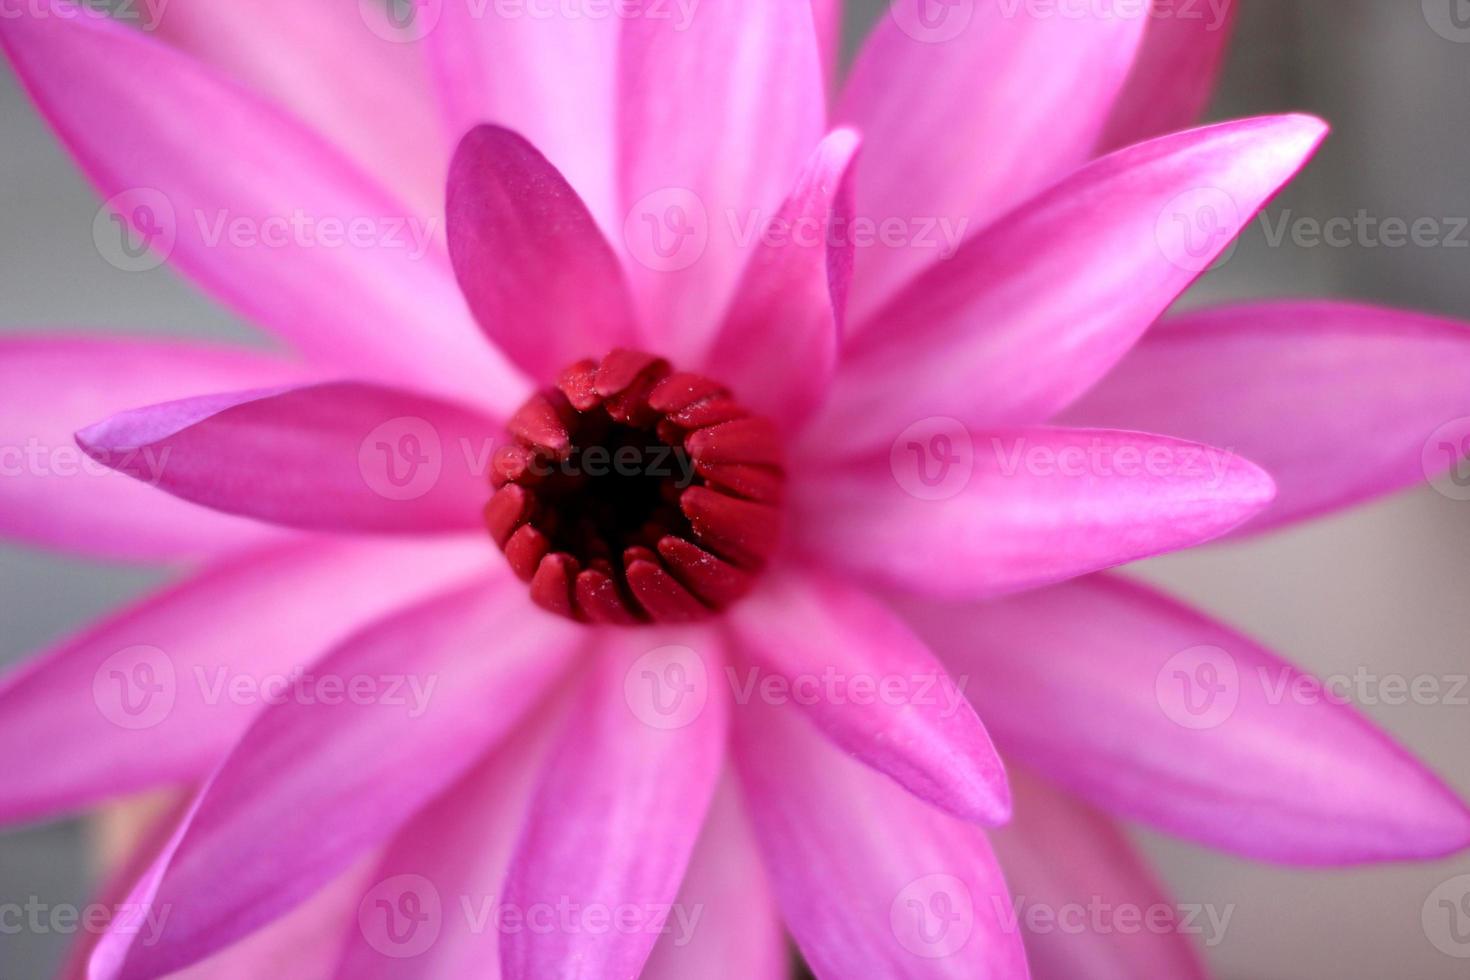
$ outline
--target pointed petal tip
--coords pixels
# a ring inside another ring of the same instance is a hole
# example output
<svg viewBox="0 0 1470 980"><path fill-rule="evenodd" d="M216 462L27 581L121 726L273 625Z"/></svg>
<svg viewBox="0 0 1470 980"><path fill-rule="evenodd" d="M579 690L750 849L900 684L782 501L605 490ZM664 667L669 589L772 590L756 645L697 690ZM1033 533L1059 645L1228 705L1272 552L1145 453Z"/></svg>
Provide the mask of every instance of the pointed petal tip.
<svg viewBox="0 0 1470 980"><path fill-rule="evenodd" d="M1203 491L1219 503L1220 509L1217 519L1218 533L1222 535L1239 526L1263 511L1276 499L1278 492L1277 483L1270 473L1260 465L1240 455L1233 449L1196 444L1204 454L1217 468L1215 478L1202 484Z"/></svg>
<svg viewBox="0 0 1470 980"><path fill-rule="evenodd" d="M146 442L128 436L126 424L126 412L91 424L75 432L73 438L77 446L92 462L127 475L138 475L129 465L139 448Z"/></svg>
<svg viewBox="0 0 1470 980"><path fill-rule="evenodd" d="M465 300L485 335L530 378L548 382L587 356L613 348L641 346L623 268L584 199L543 150L516 130L488 123L475 126L462 137L453 154L445 187L446 230L450 263ZM504 277L499 270L516 268L517 276Z"/></svg>
<svg viewBox="0 0 1470 980"><path fill-rule="evenodd" d="M108 428L106 419L89 425L76 431L73 436L76 445L93 460L99 460L99 455L106 451L103 445L106 439Z"/></svg>
<svg viewBox="0 0 1470 980"><path fill-rule="evenodd" d="M325 133L274 97L246 83L238 72L195 56L167 36L94 4L38 0L0 15L0 43L22 89L110 213L150 245L149 257L170 267L244 319L280 336L290 348L337 373L401 381L503 405L501 390L525 385L475 333L439 244L439 204L428 213L399 199L402 188L386 186ZM291 208L305 202L318 223L325 218L378 229L365 237L354 232L336 247L321 247L321 228L262 237L261 226L292 225ZM218 237L184 216L203 213L251 216L252 235ZM366 325L397 322L414 334L415 344L405 346L397 334ZM400 131L398 141L416 153L416 140ZM84 96L74 79L83 73L91 81ZM383 247L390 231L403 247ZM333 102L302 93L313 103ZM148 93L134 82L149 79ZM147 215L147 229L133 227Z"/></svg>
<svg viewBox="0 0 1470 980"><path fill-rule="evenodd" d="M1295 153L1300 154L1304 162L1311 159L1331 133L1331 126L1327 121L1314 115L1302 113L1293 113L1273 118L1287 144Z"/></svg>
<svg viewBox="0 0 1470 980"><path fill-rule="evenodd" d="M1298 159L1298 167L1306 164L1330 134L1331 125L1321 118L1307 113L1281 113L1283 114L1250 116L1222 121L1157 136L1113 150L1108 157L1130 153L1145 145L1165 146L1193 142L1206 145L1216 140L1251 139L1270 142L1272 150L1281 154L1287 159Z"/></svg>
<svg viewBox="0 0 1470 980"><path fill-rule="evenodd" d="M1276 131L1280 136L1293 138L1308 148L1313 148L1330 134L1330 123L1319 117L1308 113L1279 113L1281 114L1253 116L1211 124L1203 127L1198 131L1240 129L1255 129ZM1179 138L1191 132L1187 130L1182 133L1165 135L1163 139Z"/></svg>
<svg viewBox="0 0 1470 980"><path fill-rule="evenodd" d="M1441 840L1419 857L1423 859L1433 859L1449 857L1470 850L1470 809L1456 797L1455 802L1453 830L1446 833Z"/></svg>
<svg viewBox="0 0 1470 980"><path fill-rule="evenodd" d="M1233 481L1237 498L1242 504L1253 508L1253 512L1263 508L1275 500L1278 493L1278 486L1274 478L1265 468L1243 457L1235 456L1234 460L1236 468Z"/></svg>
<svg viewBox="0 0 1470 980"><path fill-rule="evenodd" d="M1455 443L1453 431L1442 443L1433 436L1447 421L1470 416L1470 325L1432 314L1339 301L1269 300L1201 308L1170 318L1165 328L1149 333L1100 384L1059 417L1058 424L1150 430L1162 428L1179 437L1231 448L1268 470L1281 489L1268 511L1248 525L1249 534L1258 534L1316 518L1435 479L1451 469L1460 456L1445 454ZM1261 400L1269 389L1270 408Z"/></svg>
<svg viewBox="0 0 1470 980"><path fill-rule="evenodd" d="M1387 753L1361 778L1373 780L1380 788L1371 798L1350 800L1337 809L1336 819L1354 830L1326 847L1310 849L1268 848L1260 853L1239 852L1246 856L1288 866L1309 867L1351 867L1441 860L1470 850L1470 804L1441 776L1409 748L1354 709L1364 733Z"/></svg>
<svg viewBox="0 0 1470 980"><path fill-rule="evenodd" d="M864 140L863 133L856 125L840 125L833 128L826 136L826 141L835 148L845 153L856 152L863 144Z"/></svg>
<svg viewBox="0 0 1470 980"><path fill-rule="evenodd" d="M1434 772L1406 750L1402 750L1404 766L1417 771L1423 781L1422 792L1417 793L1396 782L1392 800L1384 800L1384 808L1375 813L1345 813L1344 818L1354 818L1365 829L1357 839L1329 852L1298 855L1282 852L1268 859L1280 864L1307 867L1347 867L1442 860L1470 849L1470 806Z"/></svg>
<svg viewBox="0 0 1470 980"><path fill-rule="evenodd" d="M1313 158L1330 133L1330 125L1320 117L1303 113L1284 114L1258 117L1240 121L1244 125L1256 130L1259 135L1270 143L1269 154L1286 168L1287 179L1305 167ZM1221 126L1231 126L1236 124L1226 123Z"/></svg>
<svg viewBox="0 0 1470 980"><path fill-rule="evenodd" d="M137 410L125 410L89 424L75 431L73 437L77 446L93 459L108 465L108 458L114 454L135 449L150 439L139 438L142 434L129 424L140 417ZM162 403L159 408L170 403Z"/></svg>
<svg viewBox="0 0 1470 980"><path fill-rule="evenodd" d="M1405 814L1402 829L1393 842L1386 844L1379 860L1410 861L1433 860L1452 856L1470 848L1470 805L1451 787L1411 755L1407 763L1421 769L1428 785L1423 799L1405 804L1409 812Z"/></svg>
<svg viewBox="0 0 1470 980"><path fill-rule="evenodd" d="M1003 772L998 779L976 778L968 804L948 808L956 815L985 827L992 828L1002 827L1011 822L1014 815L1014 800L1009 780Z"/></svg>
<svg viewBox="0 0 1470 980"><path fill-rule="evenodd" d="M1331 124L1320 117L1309 113L1289 113L1275 117L1300 129L1304 136L1319 141L1326 138L1331 132Z"/></svg>
<svg viewBox="0 0 1470 980"><path fill-rule="evenodd" d="M467 166L475 162L471 154L483 144L516 143L533 146L525 137L512 128L492 122L481 122L466 130L456 142L451 155L451 174L456 173L460 167Z"/></svg>
<svg viewBox="0 0 1470 980"><path fill-rule="evenodd" d="M1009 780L988 740L985 748L966 757L962 753L950 760L949 778L942 785L924 777L904 778L901 772L883 770L911 795L925 804L963 821L985 828L998 828L1009 824L1014 816L1014 798ZM871 767L874 763L836 737L832 741L848 756Z"/></svg>
<svg viewBox="0 0 1470 980"><path fill-rule="evenodd" d="M1342 697L1322 697L1323 687L1260 645L1147 587L1119 577L1102 575L1003 601L961 607L930 603L905 607L906 618L956 672L987 679L971 694L991 731L1019 762L1056 781L1058 786L1115 815L1251 860L1304 868L1366 865L1440 858L1470 848L1470 809L1444 781ZM1218 666L1216 694L1229 691L1228 700L1213 701L1209 719L1189 711L1170 678L1201 684L1208 672L1189 677L1188 664ZM1019 777L1025 821L1024 770ZM1312 695L1286 697L1292 688Z"/></svg>
<svg viewBox="0 0 1470 980"><path fill-rule="evenodd" d="M1008 773L988 734L981 728L982 744L963 748L958 746L952 765L953 779L950 784L927 792L920 785L905 785L909 791L924 801L965 821L987 828L998 828L1010 823L1014 815L1014 796ZM983 725L983 720L966 701L966 713L973 717L977 725Z"/></svg>
<svg viewBox="0 0 1470 980"><path fill-rule="evenodd" d="M126 470L126 466L121 465L122 458L153 440L137 438L138 433L128 431L129 413L124 412L90 424L76 431L72 436L76 444L90 459L110 468Z"/></svg>
<svg viewBox="0 0 1470 980"><path fill-rule="evenodd" d="M969 823L996 827L1010 820L1013 803L1004 766L983 723L966 696L967 679L955 679L882 602L834 577L806 568L799 574L774 572L764 585L731 613L729 623L748 683L763 682L762 672L784 679L785 697L740 698L747 718L761 717L775 707L806 718L846 755L890 777L919 800Z"/></svg>

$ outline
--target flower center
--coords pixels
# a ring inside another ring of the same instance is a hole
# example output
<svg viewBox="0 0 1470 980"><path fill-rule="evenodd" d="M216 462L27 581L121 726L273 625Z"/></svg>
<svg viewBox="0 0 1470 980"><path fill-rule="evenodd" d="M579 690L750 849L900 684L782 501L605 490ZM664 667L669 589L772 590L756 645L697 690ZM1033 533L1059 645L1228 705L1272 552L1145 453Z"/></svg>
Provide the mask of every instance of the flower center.
<svg viewBox="0 0 1470 980"><path fill-rule="evenodd" d="M516 574L529 583L532 599L544 608L578 620L614 624L685 621L706 617L744 595L776 545L784 480L779 439L770 421L752 415L721 385L701 375L672 371L668 362L647 353L616 349L600 361L582 360L564 371L555 387L536 393L513 415L507 427L513 441L496 452L492 478L496 491L485 511L487 526Z"/></svg>

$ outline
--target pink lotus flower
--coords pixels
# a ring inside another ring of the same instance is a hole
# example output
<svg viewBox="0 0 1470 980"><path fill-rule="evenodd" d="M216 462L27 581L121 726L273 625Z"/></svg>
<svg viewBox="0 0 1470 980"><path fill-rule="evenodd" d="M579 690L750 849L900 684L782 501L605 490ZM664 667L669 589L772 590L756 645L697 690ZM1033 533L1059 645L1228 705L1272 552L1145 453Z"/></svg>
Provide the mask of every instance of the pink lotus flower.
<svg viewBox="0 0 1470 980"><path fill-rule="evenodd" d="M197 284L288 343L291 354L45 333L0 346L4 440L54 455L72 439L117 472L35 473L0 484L2 530L22 540L90 555L183 565L188 576L37 659L0 688L0 738L12 747L0 816L38 819L156 787L198 787L107 893L156 917L119 920L76 961L92 977L151 977L197 965L200 975L763 977L787 973L783 924L819 976L1026 976L1026 957L987 830L1012 814L1009 784L980 716L1014 764L1020 818L998 837L1013 887L1049 903L1091 894L1146 909L1161 897L1104 811L1253 858L1312 865L1433 857L1470 846L1470 814L1439 780L1344 704L1270 694L1303 679L1269 651L1163 595L1097 571L1226 535L1266 531L1415 483L1427 434L1468 409L1470 334L1435 318L1327 303L1269 303L1158 319L1314 151L1326 126L1292 115L1184 131L1205 99L1225 35L1218 23L1122 16L1048 17L986 2L885 18L830 106L826 94L835 3L710 0L682 21L626 5L615 18L510 18L449 1L419 43L401 44L367 4L174 2L153 37L57 4L0 22L0 41L38 105L121 219ZM1178 930L1119 937L1031 937L1038 976L1190 976L1201 970ZM628 448L635 473L593 474L590 451ZM951 257L920 241L947 227L964 238Z"/></svg>

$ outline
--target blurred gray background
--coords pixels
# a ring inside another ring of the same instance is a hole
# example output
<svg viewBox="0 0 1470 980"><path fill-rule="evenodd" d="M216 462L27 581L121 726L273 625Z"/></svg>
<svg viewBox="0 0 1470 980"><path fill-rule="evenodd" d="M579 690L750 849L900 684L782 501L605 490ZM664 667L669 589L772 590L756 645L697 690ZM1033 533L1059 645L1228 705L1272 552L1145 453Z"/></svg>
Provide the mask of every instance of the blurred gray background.
<svg viewBox="0 0 1470 980"><path fill-rule="evenodd" d="M1321 155L1272 209L1325 220L1366 210L1380 219L1470 216L1470 31L1439 33L1429 23L1461 0L1243 0L1242 22L1212 117L1303 110L1328 118L1336 131ZM1369 672L1443 678L1470 672L1470 503L1452 502L1425 486L1381 504L1263 541L1149 563L1142 573L1265 640L1299 663L1321 673ZM1470 960L1449 958L1428 941L1420 910L1437 884L1470 870L1470 856L1434 864L1309 873L1251 864L1139 832L1180 901L1235 906L1225 940L1207 952L1216 974L1230 978L1470 977ZM249 337L248 331L164 269L135 275L116 270L99 257L90 234L97 203L5 70L0 73L0 324L140 326L192 335ZM1420 308L1470 319L1470 249L1271 246L1256 223L1233 259L1199 288L1199 297L1329 295ZM11 662L151 585L154 575L0 546L0 661ZM52 904L87 902L86 830L77 822L64 822L0 835L0 903L37 899ZM1366 711L1470 796L1470 707L1443 705L1369 706ZM69 936L0 933L0 978L41 977L53 972ZM882 0L850 0L849 42L875 17Z"/></svg>

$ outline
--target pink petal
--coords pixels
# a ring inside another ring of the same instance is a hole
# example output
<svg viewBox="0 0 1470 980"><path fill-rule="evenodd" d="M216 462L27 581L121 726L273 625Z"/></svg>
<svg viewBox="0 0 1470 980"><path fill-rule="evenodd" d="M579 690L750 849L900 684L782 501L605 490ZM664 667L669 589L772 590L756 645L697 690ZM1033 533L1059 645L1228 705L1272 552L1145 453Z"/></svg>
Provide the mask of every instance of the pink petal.
<svg viewBox="0 0 1470 980"><path fill-rule="evenodd" d="M44 0L21 15L0 20L0 41L33 98L121 222L129 223L131 244L149 243L156 256L171 258L185 275L249 320L278 333L314 359L356 376L456 392L510 411L524 396L524 383L475 331L444 254L415 213L298 121L208 66L123 24ZM117 235L120 230L99 218L99 228Z"/></svg>
<svg viewBox="0 0 1470 980"><path fill-rule="evenodd" d="M210 392L303 380L307 370L297 364L242 349L69 333L7 335L0 343L0 447L0 521L0 533L33 544L101 557L145 561L193 560L270 540L275 535L268 528L176 500L93 463L76 445L72 434L81 426L126 408Z"/></svg>
<svg viewBox="0 0 1470 980"><path fill-rule="evenodd" d="M639 980L784 980L790 976L790 958L784 932L751 830L744 802L729 776L720 784L693 854L668 927L641 974Z"/></svg>
<svg viewBox="0 0 1470 980"><path fill-rule="evenodd" d="M476 528L489 493L486 474L504 425L456 405L407 392L356 382L333 383L204 396L121 413L76 433L77 443L95 460L177 496L219 510L293 527L366 532L427 532Z"/></svg>
<svg viewBox="0 0 1470 980"><path fill-rule="evenodd" d="M242 4L229 0L188 0L170 5L157 19L158 35L281 104L327 137L385 185L416 205L418 213L436 216L441 210L449 141L430 111L431 91L422 45L407 43L389 20L387 5L279 0Z"/></svg>
<svg viewBox="0 0 1470 980"><path fill-rule="evenodd" d="M1010 817L1010 799L1003 767L981 723L967 703L964 692L934 656L883 604L835 579L816 574L771 571L755 593L730 611L730 622L742 657L729 671L738 704L763 700L806 713L837 745L922 798L965 819L998 825Z"/></svg>
<svg viewBox="0 0 1470 980"><path fill-rule="evenodd" d="M952 598L973 598L1037 587L1123 563L1201 544L1230 530L1269 504L1275 490L1267 473L1230 451L1139 432L1054 428L1034 428L971 433L954 420L938 419L913 427L895 442L889 455L832 467L793 486L791 533L797 547L834 569L856 574L894 588Z"/></svg>
<svg viewBox="0 0 1470 980"><path fill-rule="evenodd" d="M526 929L502 936L501 967L508 978L637 976L655 943L675 899L725 758L726 700L708 688L705 672L717 669L718 653L708 633L691 634L671 644L676 634L622 631L602 633L594 662L533 797L505 886L506 903L525 911L570 900L582 910L560 929ZM621 928L598 927L595 915L606 917L631 905L638 914ZM675 715L663 714L664 705L683 700L690 709ZM647 687L645 678L680 686Z"/></svg>
<svg viewBox="0 0 1470 980"><path fill-rule="evenodd" d="M616 192L616 63L621 17L543 17L512 5L452 2L419 8L438 12L438 20L424 35L447 132L459 135L482 123L494 123L520 133L542 151L588 205L606 235L620 234L622 218Z"/></svg>
<svg viewBox="0 0 1470 980"><path fill-rule="evenodd" d="M316 541L219 565L97 625L9 675L0 690L0 737L29 748L12 756L0 788L0 820L11 822L38 819L158 785L201 779L222 758L254 716L294 678L355 629L393 609L439 591L482 568L500 567L480 539L437 542Z"/></svg>
<svg viewBox="0 0 1470 980"><path fill-rule="evenodd" d="M541 153L518 134L497 126L480 126L465 135L454 157L449 178L448 211L450 251L459 282L482 328L518 365L535 379L549 383L576 360L602 357L609 349L636 345L636 325L620 263L575 191Z"/></svg>
<svg viewBox="0 0 1470 980"><path fill-rule="evenodd" d="M94 895L95 904L116 910L125 902L136 880L147 870L162 848L166 845L179 821L187 814L191 800L188 795L181 792L160 792L156 798L140 805L137 813L129 814L133 824L126 832L133 838L110 860L114 862L104 869L104 876ZM87 962L104 933L82 930L71 944L58 976L62 980L88 980ZM161 910L145 910L140 925L149 928L148 913L157 924L164 914ZM114 915L127 913L114 911Z"/></svg>
<svg viewBox="0 0 1470 980"><path fill-rule="evenodd" d="M624 19L619 56L619 167L624 237L634 289L656 349L680 363L698 363L733 290L750 247L742 239L755 233L777 209L823 134L826 120L824 84L812 10L807 0L744 0L740 3L693 4L687 17L640 17Z"/></svg>
<svg viewBox="0 0 1470 980"><path fill-rule="evenodd" d="M332 977L343 932L355 914L373 864L365 859L334 880L290 913L193 966L169 975L169 980L253 980L265 976L287 976L294 980L328 980ZM112 916L141 931L144 943L164 929L173 910L152 907L141 910L126 903L135 882L148 870L189 810L189 800L180 795L153 825L143 828L134 852L95 896L92 905L112 910ZM104 934L83 928L71 948L60 976L64 980L87 980L91 953Z"/></svg>
<svg viewBox="0 0 1470 980"><path fill-rule="evenodd" d="M1208 106L1227 50L1237 10L1236 0L1213 0L1192 6L1176 5L1172 8L1157 6L1150 17L1144 41L1128 80L1099 143L1107 151L1195 125Z"/></svg>
<svg viewBox="0 0 1470 980"><path fill-rule="evenodd" d="M500 978L498 943L504 931L525 926L503 903L502 891L513 850L548 742L564 712L546 709L399 830L359 892L335 974L345 980L403 977L410 970L414 976Z"/></svg>
<svg viewBox="0 0 1470 980"><path fill-rule="evenodd" d="M565 669L583 634L574 624L531 610L517 584L501 579L445 594L367 627L339 647L294 689L294 694L261 714L202 791L190 816L131 897L131 901L174 910L160 937L149 945L122 931L109 932L93 955L92 970L101 977L148 978L192 964L289 911L407 821L422 806L464 774L485 749L512 729Z"/></svg>
<svg viewBox="0 0 1470 980"><path fill-rule="evenodd" d="M1277 117L1232 123L1172 136L1126 150L1088 166L966 244L952 260L938 264L895 299L874 325L852 341L816 437L829 452L857 446L886 447L906 425L934 416L949 416L975 427L1034 423L1046 419L1080 395L1107 372L1308 157L1326 132L1322 122L1304 117ZM1215 230L1201 239L1196 221Z"/></svg>
<svg viewBox="0 0 1470 980"><path fill-rule="evenodd" d="M1423 315L1330 302L1283 302L1218 308L1183 315L1150 332L1104 381L1065 414L1073 423L1147 428L1156 422L1170 432L1232 448L1268 469L1281 490L1275 503L1248 527L1262 530L1309 518L1440 476L1464 454L1470 408L1470 329L1464 324Z"/></svg>
<svg viewBox="0 0 1470 980"><path fill-rule="evenodd" d="M857 214L875 224L895 220L908 230L899 243L859 250L853 302L854 325L858 327L919 272L944 257L931 224L942 220L953 237L979 231L996 217L1088 160L1145 33L1147 6L1130 15L1084 4L1066 14L1041 15L999 0L934 3L899 0L890 4L854 64L835 117L863 132L872 149L858 186Z"/></svg>
<svg viewBox="0 0 1470 980"><path fill-rule="evenodd" d="M1101 576L1000 602L969 606L912 605L909 619L955 669L985 677L971 695L1004 751L1096 805L1187 838L1257 859L1312 866L1437 857L1470 847L1470 812L1442 782L1345 702L1341 686L1324 688L1256 643L1145 587Z"/></svg>
<svg viewBox="0 0 1470 980"><path fill-rule="evenodd" d="M343 932L354 927L359 901L371 880L372 861L368 859L358 862L290 912L223 950L185 969L169 974L169 980L257 980L268 977L288 977L292 980L329 980L333 976Z"/></svg>
<svg viewBox="0 0 1470 980"><path fill-rule="evenodd" d="M1130 980L1153 977L1175 980L1203 980L1205 972L1190 936L1212 925L1203 914L1196 922L1169 899L1143 858L1109 819L1017 767L1013 772L1017 811L1016 820L992 834L992 841L1017 898L1016 915L1025 932L1025 944L1032 973L1036 980ZM1025 928L1039 912L1036 928Z"/></svg>
<svg viewBox="0 0 1470 980"><path fill-rule="evenodd" d="M785 920L813 971L821 977L1025 978L1027 974L1020 933L1006 924L1009 894L983 830L931 807L834 748L793 713L755 702L737 712L735 752L750 804L753 821Z"/></svg>
<svg viewBox="0 0 1470 980"><path fill-rule="evenodd" d="M745 271L733 303L705 361L751 407L794 428L820 403L833 376L852 262L852 245L837 237L851 218L851 180L860 137L850 130L836 130L820 144L789 197L767 227Z"/></svg>

